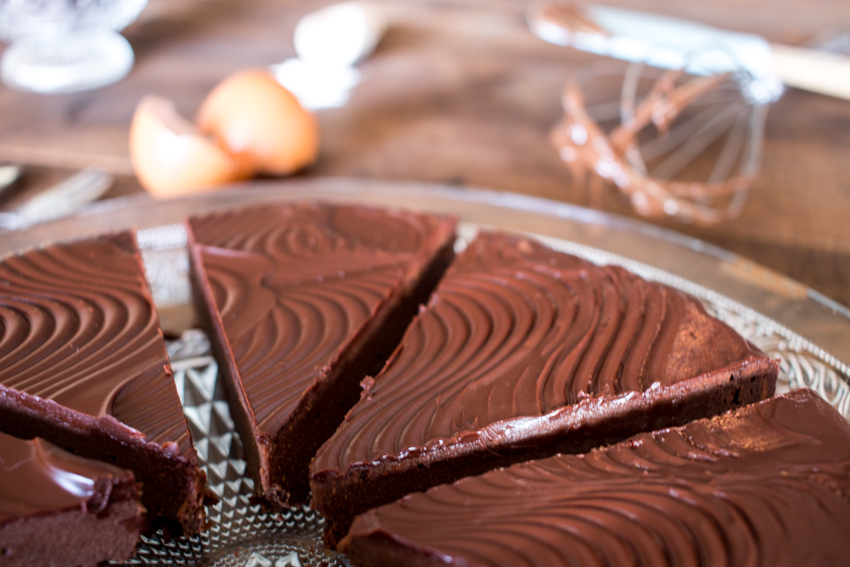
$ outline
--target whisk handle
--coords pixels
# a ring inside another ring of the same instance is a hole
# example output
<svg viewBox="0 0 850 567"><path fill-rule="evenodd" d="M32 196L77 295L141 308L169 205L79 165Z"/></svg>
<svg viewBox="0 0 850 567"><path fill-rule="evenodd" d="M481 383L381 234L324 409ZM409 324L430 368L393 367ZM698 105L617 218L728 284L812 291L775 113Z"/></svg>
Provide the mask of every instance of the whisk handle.
<svg viewBox="0 0 850 567"><path fill-rule="evenodd" d="M850 57L804 48L771 43L771 57L770 70L787 85L810 91L850 100Z"/></svg>

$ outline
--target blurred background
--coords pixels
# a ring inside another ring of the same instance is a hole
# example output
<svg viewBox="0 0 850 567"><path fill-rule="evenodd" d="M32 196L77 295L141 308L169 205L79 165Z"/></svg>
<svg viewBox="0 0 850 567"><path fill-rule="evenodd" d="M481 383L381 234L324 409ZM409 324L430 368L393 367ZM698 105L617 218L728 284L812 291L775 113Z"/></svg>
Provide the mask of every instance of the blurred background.
<svg viewBox="0 0 850 567"><path fill-rule="evenodd" d="M620 192L610 187L594 194L567 169L549 135L564 114L561 99L565 84L576 71L604 58L542 41L529 30L526 17L529 3L511 0L374 2L388 25L374 52L357 66L359 81L341 106L316 110L321 138L318 160L297 176L343 176L420 181L524 193L640 218ZM150 0L137 19L122 31L135 52L135 64L127 77L114 84L90 91L46 96L0 87L0 164L22 164L23 175L0 198L0 210L10 210L79 169L95 166L112 174L115 179L104 199L145 193L135 177L128 150L128 134L135 107L145 94L158 94L173 100L180 115L194 117L208 92L227 75L248 68L266 68L296 56L292 36L301 17L329 3L270 0ZM792 277L848 307L850 302L850 101L789 88L769 109L764 127L761 166L738 218L702 227L672 218L656 218L652 222L735 252L769 269L741 264L741 277L770 281L773 271ZM850 2L822 0L610 1L605 4L682 18L733 31L759 34L772 43L825 48L842 55L850 51Z"/></svg>

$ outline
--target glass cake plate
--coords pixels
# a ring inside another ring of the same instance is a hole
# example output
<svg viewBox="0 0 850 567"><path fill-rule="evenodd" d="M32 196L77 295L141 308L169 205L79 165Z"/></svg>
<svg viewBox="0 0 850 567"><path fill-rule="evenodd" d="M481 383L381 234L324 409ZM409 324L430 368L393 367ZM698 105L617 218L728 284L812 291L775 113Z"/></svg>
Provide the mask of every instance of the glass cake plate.
<svg viewBox="0 0 850 567"><path fill-rule="evenodd" d="M168 341L175 378L202 467L221 502L207 509L211 530L197 537L168 540L158 535L145 538L127 565L182 565L248 567L348 566L345 557L325 548L321 542L323 519L309 507L293 508L283 513L269 513L251 501L253 481L246 477L242 446L233 424L205 333L194 328L185 233L180 222L186 215L265 202L316 200L366 204L456 215L460 221L460 247L483 227L531 233L556 249L602 264L619 264L644 277L677 287L701 299L709 310L770 355L781 360L778 392L800 387L813 388L850 420L850 311L798 283L724 250L652 225L562 203L513 194L412 183L332 178L265 183L184 199L153 201L143 196L99 203L79 215L2 236L0 255L40 244L135 227L147 272Z"/></svg>

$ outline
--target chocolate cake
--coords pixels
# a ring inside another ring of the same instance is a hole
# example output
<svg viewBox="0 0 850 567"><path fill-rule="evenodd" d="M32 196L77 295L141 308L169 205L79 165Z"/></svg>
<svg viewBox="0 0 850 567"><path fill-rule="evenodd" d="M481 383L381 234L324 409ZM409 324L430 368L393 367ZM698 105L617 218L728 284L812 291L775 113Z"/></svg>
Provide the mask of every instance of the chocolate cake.
<svg viewBox="0 0 850 567"><path fill-rule="evenodd" d="M132 471L143 486L143 500L153 527L163 524L172 532L198 533L204 526L204 475L198 468L195 452L170 369L169 361L132 233L121 234L49 246L4 258L0 264L0 430L21 438L41 437L80 456L106 461Z"/></svg>
<svg viewBox="0 0 850 567"><path fill-rule="evenodd" d="M54 567L93 566L105 560L126 560L133 554L145 523L133 474L104 463L75 456L41 439L26 441L0 433L0 564L9 567L29 567L47 565Z"/></svg>
<svg viewBox="0 0 850 567"><path fill-rule="evenodd" d="M404 565L524 566L665 566L782 567L847 565L850 560L850 497L850 424L834 409L810 390L800 390L737 410L680 427L640 435L616 445L581 455L565 455L519 464L412 495L359 516L338 547L359 565L373 567Z"/></svg>
<svg viewBox="0 0 850 567"><path fill-rule="evenodd" d="M481 235L457 258L379 376L364 381L362 397L330 440L321 447L312 466L313 505L329 520L325 538L331 546L344 533L355 515L410 493L520 461L563 453L581 453L601 445L615 443L640 432L678 425L766 398L773 393L779 365L707 312L697 300L670 287L646 281L618 266L597 266L575 257L552 250L533 240L492 233Z"/></svg>
<svg viewBox="0 0 850 567"><path fill-rule="evenodd" d="M237 429L246 448L246 459L260 496L269 504L283 507L309 501L309 463L319 446L330 436L359 396L359 381L378 370L397 344L420 303L425 301L453 255L454 220L358 206L319 204L274 204L189 219L188 228L197 296L229 394Z"/></svg>

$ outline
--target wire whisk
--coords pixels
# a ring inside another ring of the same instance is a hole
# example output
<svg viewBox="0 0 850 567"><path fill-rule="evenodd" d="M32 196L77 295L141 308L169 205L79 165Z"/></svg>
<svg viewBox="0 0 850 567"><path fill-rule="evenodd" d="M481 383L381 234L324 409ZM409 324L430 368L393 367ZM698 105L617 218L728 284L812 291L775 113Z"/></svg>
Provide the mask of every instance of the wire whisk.
<svg viewBox="0 0 850 567"><path fill-rule="evenodd" d="M671 216L687 223L711 224L733 219L740 214L760 164L761 148L768 105L749 96L746 86L749 78L745 72L701 75L679 70L664 70L637 63L605 63L583 69L567 84L563 96L564 119L551 132L551 140L572 172L575 182L584 185L591 206L601 209L604 187L611 184L626 196L637 213L647 217Z"/></svg>

